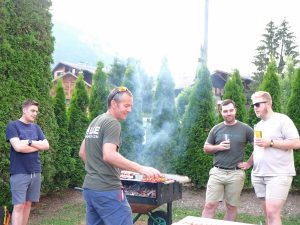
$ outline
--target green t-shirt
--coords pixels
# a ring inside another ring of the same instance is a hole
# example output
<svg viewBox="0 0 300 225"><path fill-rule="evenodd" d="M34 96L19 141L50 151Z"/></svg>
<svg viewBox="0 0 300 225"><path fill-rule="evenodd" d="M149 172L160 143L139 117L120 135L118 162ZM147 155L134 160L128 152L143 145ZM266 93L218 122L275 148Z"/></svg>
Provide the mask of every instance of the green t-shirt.
<svg viewBox="0 0 300 225"><path fill-rule="evenodd" d="M102 148L103 144L108 143L115 144L119 149L121 141L120 132L121 134L121 126L120 122L111 115L106 113L105 113L95 118L91 123L86 132L85 139L85 150L86 158L85 169L87 173L84 180L83 188L87 188L92 190L101 191L105 191L112 190L121 189L122 185L120 179L120 169L117 168L103 161L103 155Z"/></svg>
<svg viewBox="0 0 300 225"><path fill-rule="evenodd" d="M218 166L226 168L235 168L239 162L243 162L244 158L245 148L247 143L253 143L254 135L253 129L248 125L239 121L234 125L225 125L223 122L213 127L208 136L206 142L207 142L213 145L217 145L221 143L224 139L223 137L225 133L229 134L230 142L230 150L219 151L213 154L213 162L214 166Z"/></svg>

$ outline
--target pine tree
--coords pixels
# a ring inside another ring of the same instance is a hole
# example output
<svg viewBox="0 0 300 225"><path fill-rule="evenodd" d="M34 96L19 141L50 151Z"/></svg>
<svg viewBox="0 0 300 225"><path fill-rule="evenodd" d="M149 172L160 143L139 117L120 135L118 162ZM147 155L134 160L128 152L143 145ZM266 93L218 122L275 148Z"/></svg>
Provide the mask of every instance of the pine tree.
<svg viewBox="0 0 300 225"><path fill-rule="evenodd" d="M297 68L295 72L295 76L292 82L292 89L290 97L288 101L287 108L288 115L293 121L298 130L299 133L300 131L300 116L299 118L300 112L299 102L300 96L300 68ZM296 173L299 174L300 172L300 152L295 150L294 155L295 165L296 169ZM298 190L300 187L300 177L298 176L297 175L293 181L293 183Z"/></svg>
<svg viewBox="0 0 300 225"><path fill-rule="evenodd" d="M244 89L240 75L239 70L235 70L230 78L226 83L224 87L224 91L223 100L226 99L232 99L236 104L237 111L236 115L236 119L242 122L246 122L246 97L244 93Z"/></svg>
<svg viewBox="0 0 300 225"><path fill-rule="evenodd" d="M81 185L84 177L85 172L84 171L84 167L82 162L78 155L78 152L80 148L81 143L84 138L86 130L88 126L88 122L89 122L87 114L88 102L88 95L86 90L82 72L80 74L76 82L72 97L70 103L68 114L68 128L69 136L68 140L71 151L71 156L75 161L75 171L72 171L73 175L71 178L71 185Z"/></svg>
<svg viewBox="0 0 300 225"><path fill-rule="evenodd" d="M208 179L208 172L212 165L212 158L210 155L203 153L203 147L208 134L215 122L216 117L215 106L216 104L213 98L212 85L208 70L206 64L202 64L197 76L191 95L190 100L183 118L182 127L181 138L184 142L180 145L183 152L179 152L180 158L177 164L177 170L179 174L184 174L190 177L192 181L198 186L204 186Z"/></svg>
<svg viewBox="0 0 300 225"><path fill-rule="evenodd" d="M151 118L151 127L149 136L147 136L146 149L147 155L149 160L146 160L152 162L151 166L154 166L159 169L165 172L169 172L172 170L174 158L174 150L177 145L177 141L178 135L179 124L177 112L175 105L175 85L170 71L168 67L167 60L165 59L162 65L157 79L157 83L156 88L153 99L153 104Z"/></svg>
<svg viewBox="0 0 300 225"><path fill-rule="evenodd" d="M142 109L141 86L140 82L139 71L136 62L130 62L126 69L124 82L123 84L132 92L134 104L132 110L128 115L126 120L122 124L122 140L121 153L127 158L134 161L140 161L140 153L141 153L144 134L142 118Z"/></svg>
<svg viewBox="0 0 300 225"><path fill-rule="evenodd" d="M279 77L277 71L276 63L274 59L271 59L270 64L269 64L263 80L259 88L259 90L265 91L269 92L272 97L272 106L273 110L277 112L281 112L281 104L280 100L281 98L281 92L279 82Z"/></svg>
<svg viewBox="0 0 300 225"><path fill-rule="evenodd" d="M94 75L93 76L93 81L90 94L89 109L90 117L90 121L92 120L99 115L107 111L107 97L109 93L107 81L107 76L103 71L104 65L102 62L98 62L96 71Z"/></svg>
<svg viewBox="0 0 300 225"><path fill-rule="evenodd" d="M287 56L289 57L292 62L292 64L296 65L299 61L297 58L299 56L299 52L295 51L295 49L299 46L295 44L295 39L296 39L293 33L293 32L288 31L290 30L290 26L289 26L287 21L284 19L280 26L278 30L279 46L279 51L278 49L279 54L278 59L279 57L278 68L278 73L283 76L284 74L284 68L287 62Z"/></svg>

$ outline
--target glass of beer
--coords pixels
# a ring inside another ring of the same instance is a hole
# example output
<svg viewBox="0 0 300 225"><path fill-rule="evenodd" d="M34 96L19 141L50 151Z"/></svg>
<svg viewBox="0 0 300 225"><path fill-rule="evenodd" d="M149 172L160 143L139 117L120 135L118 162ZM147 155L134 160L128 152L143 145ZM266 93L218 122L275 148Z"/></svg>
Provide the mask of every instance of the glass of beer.
<svg viewBox="0 0 300 225"><path fill-rule="evenodd" d="M254 127L255 137L258 138L262 138L262 131L258 129L257 128L256 124Z"/></svg>

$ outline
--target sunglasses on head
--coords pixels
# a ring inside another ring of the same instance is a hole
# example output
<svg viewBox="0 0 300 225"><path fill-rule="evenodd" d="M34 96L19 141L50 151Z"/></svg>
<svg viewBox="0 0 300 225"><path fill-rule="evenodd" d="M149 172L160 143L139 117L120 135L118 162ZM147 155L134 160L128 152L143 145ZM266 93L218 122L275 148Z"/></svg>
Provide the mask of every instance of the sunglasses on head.
<svg viewBox="0 0 300 225"><path fill-rule="evenodd" d="M128 91L128 89L126 87L122 86L115 88L115 92L112 94L111 99L112 99L119 93Z"/></svg>
<svg viewBox="0 0 300 225"><path fill-rule="evenodd" d="M261 103L266 103L268 101L264 101L262 102L258 102L250 105L253 107L254 107L254 106L258 108L258 106L259 108Z"/></svg>

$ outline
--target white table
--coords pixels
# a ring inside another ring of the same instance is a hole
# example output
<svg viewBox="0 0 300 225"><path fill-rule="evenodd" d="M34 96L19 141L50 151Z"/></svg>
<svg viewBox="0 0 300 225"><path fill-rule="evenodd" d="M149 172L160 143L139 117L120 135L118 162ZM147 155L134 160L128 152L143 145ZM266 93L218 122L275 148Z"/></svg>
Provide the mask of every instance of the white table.
<svg viewBox="0 0 300 225"><path fill-rule="evenodd" d="M172 224L173 225L254 225L252 224L236 222L227 221L214 219L204 218L200 217L188 216L177 222Z"/></svg>

